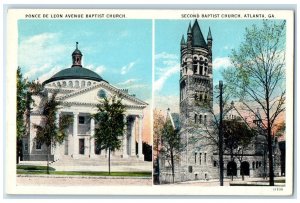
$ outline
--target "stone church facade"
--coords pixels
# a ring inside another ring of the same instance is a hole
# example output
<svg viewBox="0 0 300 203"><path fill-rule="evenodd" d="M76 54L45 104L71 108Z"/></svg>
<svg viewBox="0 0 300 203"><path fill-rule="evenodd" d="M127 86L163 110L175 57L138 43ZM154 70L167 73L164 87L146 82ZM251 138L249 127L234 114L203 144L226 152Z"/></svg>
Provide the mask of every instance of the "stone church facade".
<svg viewBox="0 0 300 203"><path fill-rule="evenodd" d="M131 161L133 160L140 161L144 161L144 156L142 153L143 111L148 104L132 95L129 94L127 89L119 89L110 84L96 73L82 66L82 54L78 47L78 42L75 50L72 54L72 67L61 70L43 83L44 88L48 95L58 91L57 100L61 102L56 118L57 122L60 116L68 114L73 116L73 123L67 130L68 135L62 144L51 148L51 154L50 159L55 162L67 160L74 160L78 159L85 160L93 160L91 159L103 160L107 160L107 152L99 150L95 144L94 134L95 130L95 122L91 115L96 113L97 109L96 106L104 97L108 98L115 95L121 96L123 104L126 106L125 119L127 123L124 130L124 135L122 139L122 146L120 150L113 152L112 159L119 159ZM40 105L42 97L34 96L35 105L32 105L32 111L30 115L30 135L23 138L23 161L43 161L47 160L47 147L44 145L40 145L35 141L36 131L33 124L40 124L41 120L41 110ZM138 151L136 148L136 141L138 147Z"/></svg>
<svg viewBox="0 0 300 203"><path fill-rule="evenodd" d="M212 141L211 137L218 136L209 134L211 126L210 123L213 118L210 110L213 105L213 63L212 65L213 56L212 52L213 40L210 27L205 41L197 19L192 26L189 24L187 32L187 40L183 35L180 44L180 51L181 55L180 60L180 72L179 87L180 91L179 106L179 115L169 113L166 119L171 119L172 123L177 123L172 121L175 117L179 117L179 126L172 127L180 129L181 142L184 146L184 150L180 153L180 158L175 164L175 182L179 182L193 180L210 180L219 178L219 160L217 144ZM252 142L245 152L240 161L236 157L233 161L229 153L224 152L224 178L230 178L232 177L237 178L243 174L249 177L261 177L267 175L267 161L266 148L262 146L266 143L263 136L257 136ZM159 175L160 183L168 183L172 182L172 175L170 166L164 157L160 157L160 173ZM275 176L279 176L280 160L279 162L280 153L277 142L274 142L275 166ZM226 114L226 119L231 119L237 116L235 111L231 111Z"/></svg>

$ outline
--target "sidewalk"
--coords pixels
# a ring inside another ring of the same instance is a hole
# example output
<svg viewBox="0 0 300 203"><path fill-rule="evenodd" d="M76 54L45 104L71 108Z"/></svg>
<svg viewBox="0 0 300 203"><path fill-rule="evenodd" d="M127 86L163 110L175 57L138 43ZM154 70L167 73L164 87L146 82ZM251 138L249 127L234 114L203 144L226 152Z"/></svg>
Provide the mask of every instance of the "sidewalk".
<svg viewBox="0 0 300 203"><path fill-rule="evenodd" d="M67 177L56 177L50 176L52 177L34 176L28 176L30 175L22 176L18 175L17 178L17 185L20 186L63 186L67 187L74 186L118 186L125 185L129 186L133 185L144 186L152 186L152 179L151 177L147 179L145 178L137 178L133 177L126 179L128 178L111 178L109 179L97 177L74 177L76 176L71 177L65 176Z"/></svg>
<svg viewBox="0 0 300 203"><path fill-rule="evenodd" d="M250 186L254 184L267 185L269 184L268 179L258 178L253 178L245 177L244 182L241 178L232 180L230 179L224 179L223 184L225 186L230 186L230 183L239 184L246 184ZM188 185L209 186L219 186L220 184L220 183L219 179L214 179L210 180L199 180L182 182L178 182L172 185ZM285 180L285 177L275 177L275 180ZM286 184L284 183L275 183L276 186L283 186Z"/></svg>

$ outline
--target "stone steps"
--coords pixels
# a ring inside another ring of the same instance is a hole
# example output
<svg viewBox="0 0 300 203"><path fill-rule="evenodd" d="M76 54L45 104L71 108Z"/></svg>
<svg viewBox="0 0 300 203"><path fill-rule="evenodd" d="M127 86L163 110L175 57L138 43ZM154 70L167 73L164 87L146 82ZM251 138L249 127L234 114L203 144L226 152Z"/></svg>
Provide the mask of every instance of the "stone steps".
<svg viewBox="0 0 300 203"><path fill-rule="evenodd" d="M64 157L51 163L51 166L66 166L64 165L71 166L100 166L107 165L108 163L108 159L104 157L102 158L94 158L96 159L90 158L82 158L74 159L70 157ZM111 159L111 165L114 166L134 166L144 165L145 163L146 162L136 159L138 158L130 157L125 159L121 158L117 158L115 157Z"/></svg>

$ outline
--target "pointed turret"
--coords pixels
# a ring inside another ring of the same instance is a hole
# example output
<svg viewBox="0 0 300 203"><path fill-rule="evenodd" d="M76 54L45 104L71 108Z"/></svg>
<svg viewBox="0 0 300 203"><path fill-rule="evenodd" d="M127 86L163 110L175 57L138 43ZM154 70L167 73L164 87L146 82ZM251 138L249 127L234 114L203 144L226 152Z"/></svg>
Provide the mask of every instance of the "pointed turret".
<svg viewBox="0 0 300 203"><path fill-rule="evenodd" d="M198 47L207 48L207 45L204 38L199 25L197 19L196 19L193 25L192 30L192 34L193 38L192 43L193 47Z"/></svg>
<svg viewBox="0 0 300 203"><path fill-rule="evenodd" d="M181 45L186 45L185 38L184 40L184 35L182 35L181 41Z"/></svg>
<svg viewBox="0 0 300 203"><path fill-rule="evenodd" d="M207 45L209 53L209 58L212 59L212 44L213 38L212 40L211 30L209 26L209 29L207 37Z"/></svg>
<svg viewBox="0 0 300 203"><path fill-rule="evenodd" d="M192 34L191 22L190 21L188 28L187 34Z"/></svg>
<svg viewBox="0 0 300 203"><path fill-rule="evenodd" d="M207 41L212 40L214 39L212 39L211 30L209 26L209 31L207 37Z"/></svg>
<svg viewBox="0 0 300 203"><path fill-rule="evenodd" d="M191 53L192 51L191 52L192 44L192 33L191 22L190 22L188 27L187 36L187 40L186 44L188 49L188 52Z"/></svg>

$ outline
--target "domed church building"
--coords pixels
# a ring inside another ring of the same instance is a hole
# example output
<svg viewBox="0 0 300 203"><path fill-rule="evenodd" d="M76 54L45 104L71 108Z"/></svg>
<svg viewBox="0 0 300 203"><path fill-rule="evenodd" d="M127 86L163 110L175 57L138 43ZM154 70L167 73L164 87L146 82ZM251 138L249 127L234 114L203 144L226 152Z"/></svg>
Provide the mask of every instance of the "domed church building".
<svg viewBox="0 0 300 203"><path fill-rule="evenodd" d="M78 48L78 43L76 43L76 48L72 54L72 66L60 71L47 80L42 83L48 95L58 91L57 100L61 103L58 111L56 120L58 121L60 116L67 114L73 116L73 122L67 131L68 135L62 144L59 145L55 148L51 147L51 154L50 159L54 162L59 162L63 163L67 161L78 160L84 160L101 159L106 160L107 156L106 151L102 151L96 147L94 138L95 122L91 115L97 112L96 106L105 97L109 98L115 95L121 95L123 104L127 107L125 112L127 124L124 131L125 135L122 139L122 145L119 151L113 152L112 159L123 160L144 160L144 156L142 153L143 111L148 104L132 95L128 94L128 90L124 89L119 89L110 84L96 73L82 66L82 60L83 54ZM40 124L41 118L40 106L41 96L34 96L34 103L30 116L30 135L23 139L23 161L47 161L47 147L35 142L36 130L33 124Z"/></svg>

